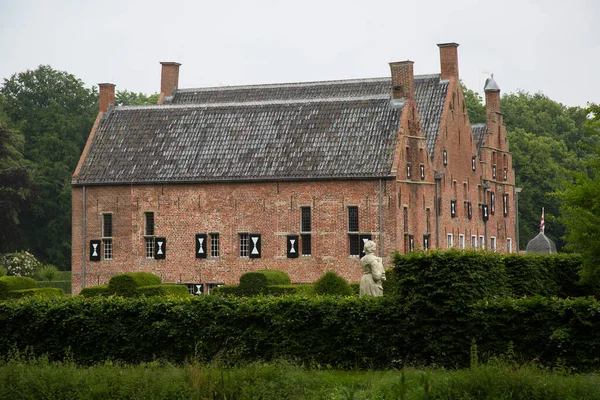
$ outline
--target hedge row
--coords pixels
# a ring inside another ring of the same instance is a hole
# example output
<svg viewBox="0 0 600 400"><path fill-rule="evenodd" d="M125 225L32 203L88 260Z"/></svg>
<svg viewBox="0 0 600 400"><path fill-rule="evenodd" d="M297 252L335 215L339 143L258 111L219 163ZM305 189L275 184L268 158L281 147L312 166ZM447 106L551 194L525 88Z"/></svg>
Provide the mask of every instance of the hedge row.
<svg viewBox="0 0 600 400"><path fill-rule="evenodd" d="M37 281L37 283L38 287L42 288L46 287L57 288L61 289L66 293L70 294L72 291L72 281L70 280L57 280L52 282L44 281Z"/></svg>
<svg viewBox="0 0 600 400"><path fill-rule="evenodd" d="M235 297L203 296L184 299L164 298L127 298L117 297L88 299L77 296L72 298L43 299L29 298L11 302L0 302L0 354L5 355L15 348L29 348L37 354L47 353L54 361L70 355L78 362L88 364L111 360L136 363L159 358L178 363L193 356L205 361L217 357L226 363L247 360L270 360L282 357L302 362L346 368L386 368L408 364L426 365L431 364L450 368L467 366L472 339L476 341L481 356L506 353L511 343L516 353L525 361L538 360L546 364L560 363L564 366L588 370L600 368L600 303L592 299L520 299L480 302L448 317L438 314L438 320L427 317L435 308L400 304L396 298L268 297L241 298Z"/></svg>
<svg viewBox="0 0 600 400"><path fill-rule="evenodd" d="M80 295L83 297L107 297L113 295L128 297L137 297L142 295L147 297L156 296L165 296L188 297L190 294L186 286L174 284L161 284L160 277L150 273L142 272L135 272L131 273L126 273L113 276L106 285L87 287L81 290Z"/></svg>

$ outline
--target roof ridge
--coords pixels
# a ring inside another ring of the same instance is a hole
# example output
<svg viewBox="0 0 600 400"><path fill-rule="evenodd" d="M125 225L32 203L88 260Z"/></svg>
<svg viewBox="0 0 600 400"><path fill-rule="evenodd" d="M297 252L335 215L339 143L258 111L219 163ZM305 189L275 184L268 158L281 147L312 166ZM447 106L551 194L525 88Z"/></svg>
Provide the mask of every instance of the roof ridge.
<svg viewBox="0 0 600 400"><path fill-rule="evenodd" d="M237 107L242 106L250 106L286 104L317 103L323 103L346 102L372 100L387 100L391 99L391 94L378 94L376 95L357 96L345 97L311 98L287 99L283 100L275 99L258 101L238 102L197 103L174 104L152 105L120 106L114 107L113 110L148 110L155 109L159 110L174 109L199 108Z"/></svg>
<svg viewBox="0 0 600 400"><path fill-rule="evenodd" d="M304 82L275 83L265 84L236 85L214 86L209 87L187 88L178 89L175 91L181 93L198 92L204 92L230 90L251 89L281 88L288 87L299 87L322 86L350 83L358 83L381 82L391 81L391 77L375 77L373 78L358 78L339 80L310 81ZM441 74L426 74L424 75L415 75L415 80L421 80L437 78L441 78Z"/></svg>

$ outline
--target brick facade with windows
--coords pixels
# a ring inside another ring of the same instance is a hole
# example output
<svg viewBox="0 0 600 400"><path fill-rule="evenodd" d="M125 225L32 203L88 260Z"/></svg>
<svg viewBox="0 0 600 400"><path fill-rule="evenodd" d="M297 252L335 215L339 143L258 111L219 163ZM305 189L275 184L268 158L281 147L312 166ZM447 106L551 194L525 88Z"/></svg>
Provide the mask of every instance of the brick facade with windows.
<svg viewBox="0 0 600 400"><path fill-rule="evenodd" d="M178 89L179 63L163 63L162 90L158 106L118 107L103 105L73 178L73 227L72 231L73 293L78 293L82 287L106 283L113 274L142 270L160 275L165 282L202 283L206 286L237 283L243 273L260 269L286 270L293 282L312 282L332 269L351 281L359 281L361 274L356 252L369 237L379 245L387 266L392 252L454 247L491 247L492 236L497 252L506 252L515 233L514 173L499 105L499 90L493 78L486 82L487 124L470 125L458 76L457 44L440 45L441 74L413 76L413 62L390 63L392 77L341 81L199 89ZM90 245L110 240L110 256L90 261ZM494 196L495 210L484 223L481 212ZM114 99L114 84L100 87L102 99ZM150 256L159 239L164 258ZM106 214L111 216L111 238L105 236Z"/></svg>

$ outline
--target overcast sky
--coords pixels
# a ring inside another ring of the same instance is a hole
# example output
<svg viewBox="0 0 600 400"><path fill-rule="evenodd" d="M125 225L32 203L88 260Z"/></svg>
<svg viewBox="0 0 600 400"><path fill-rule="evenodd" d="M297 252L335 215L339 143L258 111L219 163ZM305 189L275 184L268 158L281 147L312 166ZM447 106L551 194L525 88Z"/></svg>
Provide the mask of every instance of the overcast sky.
<svg viewBox="0 0 600 400"><path fill-rule="evenodd" d="M345 0L261 1L99 0L0 0L0 83L13 74L45 64L72 73L90 86L102 82L116 83L118 89L152 94L160 90L160 61L176 61L182 63L179 88L192 87L307 81L389 76L389 61L413 60L416 74L439 73L438 43L459 42L459 72L465 86L481 93L486 75L492 72L504 94L521 89L532 93L540 91L562 104L585 106L587 102L600 102L600 0L454 0L377 0L365 1Z"/></svg>

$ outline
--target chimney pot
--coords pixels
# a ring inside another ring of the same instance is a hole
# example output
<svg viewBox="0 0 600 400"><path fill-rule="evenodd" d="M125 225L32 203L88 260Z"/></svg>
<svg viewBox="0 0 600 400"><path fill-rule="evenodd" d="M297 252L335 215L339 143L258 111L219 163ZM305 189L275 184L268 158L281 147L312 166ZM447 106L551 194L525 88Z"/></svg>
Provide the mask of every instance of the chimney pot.
<svg viewBox="0 0 600 400"><path fill-rule="evenodd" d="M407 60L405 61L389 63L391 71L392 79L393 98L397 99L401 98L414 100L415 96L414 82L413 61Z"/></svg>
<svg viewBox="0 0 600 400"><path fill-rule="evenodd" d="M441 79L447 79L454 78L458 79L459 75L458 64L458 54L457 49L459 44L452 42L450 43L444 43L438 44L440 51Z"/></svg>
<svg viewBox="0 0 600 400"><path fill-rule="evenodd" d="M164 96L173 96L173 90L178 88L179 71L180 63L174 62L159 62L162 66L161 77L161 94Z"/></svg>
<svg viewBox="0 0 600 400"><path fill-rule="evenodd" d="M99 83L99 112L107 112L109 105L115 104L115 85L111 83Z"/></svg>

